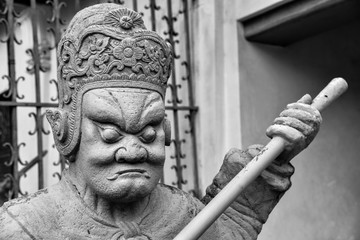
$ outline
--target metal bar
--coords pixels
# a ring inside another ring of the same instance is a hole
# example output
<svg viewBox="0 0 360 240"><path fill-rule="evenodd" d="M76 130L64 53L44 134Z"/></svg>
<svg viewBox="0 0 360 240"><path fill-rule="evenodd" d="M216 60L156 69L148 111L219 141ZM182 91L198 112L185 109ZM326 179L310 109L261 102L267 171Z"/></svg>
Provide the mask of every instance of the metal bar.
<svg viewBox="0 0 360 240"><path fill-rule="evenodd" d="M188 67L187 69L188 78L187 76L188 85L189 103L190 117L189 117L191 132L190 131L192 142L192 146L194 166L194 191L196 196L200 196L200 186L198 166L197 151L197 141L195 127L195 115L198 108L194 106L193 84L192 79L192 74L191 67L192 69L190 42L190 34L189 15L189 11L188 0L183 0L184 10L185 31L186 39L186 59Z"/></svg>
<svg viewBox="0 0 360 240"><path fill-rule="evenodd" d="M36 9L36 0L31 0L31 12L32 10L31 19L32 24L33 42L33 57L34 63L35 85L36 99L36 103L40 103L41 99L40 72L40 67L39 44L37 31L38 19L38 15ZM41 106L36 106L36 121L37 143L37 153L39 157L38 166L38 188L41 189L44 187L43 166L42 151L43 153L42 134L42 125Z"/></svg>
<svg viewBox="0 0 360 240"><path fill-rule="evenodd" d="M55 27L54 31L55 35L55 50L57 49L58 43L60 40L61 35L60 22L60 11L59 2L58 0L54 0L54 7L53 5L55 12ZM78 2L77 0L76 2ZM76 6L75 8L77 8ZM57 61L58 63L58 60Z"/></svg>
<svg viewBox="0 0 360 240"><path fill-rule="evenodd" d="M55 107L53 108L58 107L58 104L56 103L45 103L27 102L14 102L0 101L0 106L17 107Z"/></svg>
<svg viewBox="0 0 360 240"><path fill-rule="evenodd" d="M47 103L41 102L43 103L29 102L14 102L0 101L0 106L8 106L27 107L43 107L54 108L58 107L58 103ZM196 112L200 109L196 106L181 106L175 105L177 106L165 106L165 109L168 110L190 111Z"/></svg>
<svg viewBox="0 0 360 240"><path fill-rule="evenodd" d="M81 8L80 4L80 0L75 0L75 12L78 12Z"/></svg>
<svg viewBox="0 0 360 240"><path fill-rule="evenodd" d="M8 0L7 5L8 9L7 16L9 31L9 36L7 44L8 52L8 71L9 77L11 82L9 82L11 89L11 103L16 103L17 93L16 79L15 64L15 50L14 46L15 42L14 23L15 19L13 14L14 10L14 0ZM17 110L16 106L11 106L11 121L14 123L12 127L12 145L14 149L13 154L13 159L17 160L19 155L17 145L18 145L17 126ZM18 166L17 161L13 161L13 175L14 179L18 179ZM13 185L14 198L18 197L19 189L19 183L15 182Z"/></svg>
<svg viewBox="0 0 360 240"><path fill-rule="evenodd" d="M133 10L137 12L138 7L137 6L137 0L133 0Z"/></svg>
<svg viewBox="0 0 360 240"><path fill-rule="evenodd" d="M174 127L175 133L174 132L175 142L175 146L176 172L178 180L177 183L177 187L182 190L183 175L180 155L181 151L181 144L179 130L179 123L177 105L177 101L178 97L177 92L176 75L175 68L173 68L172 76L172 80L171 80L173 88L172 94L173 114ZM174 47L175 45L173 33L173 23L172 6L172 2L173 1L169 0L167 2L168 17L169 37L170 42ZM173 58L172 61L173 66L175 66L175 58Z"/></svg>
<svg viewBox="0 0 360 240"><path fill-rule="evenodd" d="M168 110L173 110L188 111L194 111L194 112L198 111L199 108L195 106L181 106L175 105L177 106L166 106L165 109Z"/></svg>
<svg viewBox="0 0 360 240"><path fill-rule="evenodd" d="M152 31L156 31L156 15L155 17L156 0L150 0L150 4L151 18Z"/></svg>

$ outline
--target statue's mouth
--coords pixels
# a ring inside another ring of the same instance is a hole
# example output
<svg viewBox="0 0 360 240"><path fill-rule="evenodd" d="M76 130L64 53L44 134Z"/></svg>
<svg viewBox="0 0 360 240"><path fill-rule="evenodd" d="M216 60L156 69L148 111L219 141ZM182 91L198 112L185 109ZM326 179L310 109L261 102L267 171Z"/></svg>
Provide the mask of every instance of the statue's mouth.
<svg viewBox="0 0 360 240"><path fill-rule="evenodd" d="M119 177L123 175L130 176L139 176L143 177L150 178L150 177L146 171L142 169L129 169L125 170L119 171L112 175L106 178L107 180L112 181L113 181L119 178Z"/></svg>

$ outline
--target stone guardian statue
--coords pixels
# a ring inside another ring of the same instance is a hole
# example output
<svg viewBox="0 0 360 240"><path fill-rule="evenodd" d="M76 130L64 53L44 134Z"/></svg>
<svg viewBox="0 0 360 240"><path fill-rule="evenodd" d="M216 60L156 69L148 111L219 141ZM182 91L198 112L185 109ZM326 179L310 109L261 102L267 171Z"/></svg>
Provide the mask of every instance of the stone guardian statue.
<svg viewBox="0 0 360 240"><path fill-rule="evenodd" d="M63 171L61 181L55 185L31 195L8 202L0 209L0 239L56 239L172 240L191 220L261 149L261 145L253 145L246 150L232 149L225 157L222 167L207 190L202 202L179 189L159 184L165 160L165 146L170 144L170 125L165 116L164 98L168 79L171 73L172 47L156 33L146 29L140 14L115 4L108 3L91 6L78 12L70 23L59 44L58 59L59 107L54 110L48 110L46 115L52 128L57 149L69 162L69 167ZM290 177L295 170L288 162L310 143L318 131L321 120L319 112L310 106L312 99L308 97L288 106L268 129L268 136L279 135L288 140L289 144L281 156L254 181L205 233L200 239L213 240L256 239L273 208L291 184Z"/></svg>

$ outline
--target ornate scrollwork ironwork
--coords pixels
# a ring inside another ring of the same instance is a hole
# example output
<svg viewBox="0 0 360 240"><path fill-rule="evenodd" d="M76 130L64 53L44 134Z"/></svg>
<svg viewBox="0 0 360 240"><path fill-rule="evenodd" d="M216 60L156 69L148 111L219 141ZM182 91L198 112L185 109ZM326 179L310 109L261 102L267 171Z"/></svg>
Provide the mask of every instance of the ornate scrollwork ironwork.
<svg viewBox="0 0 360 240"><path fill-rule="evenodd" d="M14 40L16 44L20 45L24 42L23 41L18 39L15 33L14 36ZM14 27L15 30L16 26L20 28L21 24L20 22L15 22ZM17 14L15 14L13 15L16 17L19 17L15 15ZM15 13L15 11L13 12Z"/></svg>
<svg viewBox="0 0 360 240"><path fill-rule="evenodd" d="M6 142L3 145L3 147L8 147L10 150L10 159L8 161L4 162L5 167L6 166L10 166L14 164L13 163L15 162L15 154L13 146L10 144L12 143Z"/></svg>
<svg viewBox="0 0 360 240"><path fill-rule="evenodd" d="M1 1L0 4L0 10L0 14L5 15L8 11L8 6L6 1ZM2 9L3 7L3 10L1 10Z"/></svg>
<svg viewBox="0 0 360 240"><path fill-rule="evenodd" d="M166 20L164 21L166 22L168 26L168 30L163 32L164 35L170 35L174 37L178 36L179 34L174 28L172 23L174 22L172 21L177 21L177 18L176 17L172 17L170 21L170 18L168 16L164 16L163 15L162 20Z"/></svg>
<svg viewBox="0 0 360 240"><path fill-rule="evenodd" d="M176 96L175 99L176 103L177 103L181 104L183 101L184 100L180 99L178 94L175 94L175 90L177 93L177 89L181 88L183 86L180 84L176 84L175 87L170 83L168 83L167 87L170 88L172 95L172 96ZM167 103L171 104L174 103L174 99L172 98L173 99L169 99L168 98Z"/></svg>
<svg viewBox="0 0 360 240"><path fill-rule="evenodd" d="M26 145L26 143L22 142L18 145L17 150L17 152L20 153L20 149L21 147L25 147ZM19 154L18 156L18 159L17 159L20 164L24 166L28 164L28 161L23 162L20 158Z"/></svg>
<svg viewBox="0 0 360 240"><path fill-rule="evenodd" d="M45 135L49 135L50 134L50 130L45 130L44 125L44 119L46 115L46 113L42 113L44 114L41 114L41 132Z"/></svg>
<svg viewBox="0 0 360 240"><path fill-rule="evenodd" d="M58 99L58 83L55 79L51 79L49 82L50 84L54 84L56 88L56 97L51 97L50 100L53 101L57 101Z"/></svg>
<svg viewBox="0 0 360 240"><path fill-rule="evenodd" d="M9 75L4 75L3 74L2 79L7 79L9 86L8 90L3 93L2 95L6 98L8 98L12 96L13 92L13 85L15 85L16 91L16 97L19 99L24 99L25 96L22 94L23 95L19 95L19 92L17 90L18 83L22 80L23 81L26 79L22 76L18 77L16 80L12 80Z"/></svg>
<svg viewBox="0 0 360 240"><path fill-rule="evenodd" d="M39 56L38 55L39 61L39 70L43 72L45 72L49 71L51 67L50 63L51 59L50 53L51 47L49 43L47 42L43 42L38 46L38 50ZM30 58L27 62L29 65L26 69L28 73L33 74L35 73L35 65L36 63L33 49L27 49L26 52L30 57Z"/></svg>
<svg viewBox="0 0 360 240"><path fill-rule="evenodd" d="M30 135L34 135L37 131L37 117L36 113L32 112L31 111L28 115L30 118L33 117L35 121L35 126L33 131L28 131L29 136Z"/></svg>
<svg viewBox="0 0 360 240"><path fill-rule="evenodd" d="M186 129L184 132L187 134L189 134L193 133L192 124L190 124L190 129ZM192 121L191 116L191 114L186 114L184 117L184 118L189 120L190 123Z"/></svg>
<svg viewBox="0 0 360 240"><path fill-rule="evenodd" d="M18 82L19 84L20 80L25 81L25 78L22 76L19 77L15 80L16 88L18 87ZM19 91L16 91L16 97L19 99L24 99L25 96L22 94L23 95L19 95Z"/></svg>
<svg viewBox="0 0 360 240"><path fill-rule="evenodd" d="M61 177L61 174L57 172L55 172L51 175L54 177L57 177L60 181Z"/></svg>
<svg viewBox="0 0 360 240"><path fill-rule="evenodd" d="M175 152L174 155L170 155L171 160L172 159L176 159L178 155L181 159L182 159L186 158L186 154L183 154L181 149L181 145L182 143L186 143L186 140L184 139L178 140L174 139L173 138L171 142L174 143L174 148Z"/></svg>
<svg viewBox="0 0 360 240"><path fill-rule="evenodd" d="M145 9L149 9L160 10L161 8L161 6L157 5L155 1L152 1L150 0L150 4L149 5L145 5L144 7Z"/></svg>
<svg viewBox="0 0 360 240"><path fill-rule="evenodd" d="M4 25L5 31L5 37L4 39L0 39L0 42L5 43L9 40L10 35L9 31L8 27L9 29L8 23L6 19L1 18L0 20L0 24L2 23Z"/></svg>
<svg viewBox="0 0 360 240"><path fill-rule="evenodd" d="M60 13L62 8L66 7L68 5L64 2L60 2L57 0L46 0L46 4L50 5L52 9L52 13L51 17L46 20L49 24L54 24L56 28L52 27L48 27L47 30L53 37L54 41L53 45L49 45L49 50L56 48L60 37L60 29L61 27L66 25L66 21L60 17Z"/></svg>
<svg viewBox="0 0 360 240"><path fill-rule="evenodd" d="M182 176L180 179L179 174L177 174L178 176L178 178L176 182L172 182L172 185L178 185L176 186L183 185L184 185L188 183L188 181L183 179ZM172 165L171 168L172 169L177 173L182 170L187 168L187 165L184 164L179 167L176 165Z"/></svg>
<svg viewBox="0 0 360 240"><path fill-rule="evenodd" d="M52 9L52 16L49 18L47 20L48 23L55 23L57 19L59 21L61 25L65 25L66 23L66 21L60 18L60 13L62 8L67 6L68 5L64 2L60 2L52 0L47 0L46 3L47 4L51 5Z"/></svg>
<svg viewBox="0 0 360 240"><path fill-rule="evenodd" d="M181 65L185 67L186 75L182 77L183 82L184 81L188 81L190 76L190 71L189 67L188 62L184 61L182 61Z"/></svg>
<svg viewBox="0 0 360 240"><path fill-rule="evenodd" d="M8 82L8 86L9 86L7 91L4 91L2 94L3 97L8 98L12 95L12 87L13 81L11 81L11 79L8 75L4 75L3 74L2 79L6 79Z"/></svg>
<svg viewBox="0 0 360 240"><path fill-rule="evenodd" d="M11 198L13 194L13 186L14 182L13 177L9 174L5 174L2 178L1 176L0 185L0 206L5 202L11 199Z"/></svg>

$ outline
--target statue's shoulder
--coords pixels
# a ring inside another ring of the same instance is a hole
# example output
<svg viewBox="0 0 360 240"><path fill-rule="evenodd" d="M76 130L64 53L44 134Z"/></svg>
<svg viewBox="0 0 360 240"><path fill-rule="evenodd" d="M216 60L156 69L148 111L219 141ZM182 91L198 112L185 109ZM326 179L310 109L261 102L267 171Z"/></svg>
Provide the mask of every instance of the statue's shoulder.
<svg viewBox="0 0 360 240"><path fill-rule="evenodd" d="M23 226L13 218L8 213L4 207L0 207L0 239L6 239L10 240L23 239L25 240L30 239L35 239L32 235L27 233Z"/></svg>
<svg viewBox="0 0 360 240"><path fill-rule="evenodd" d="M61 184L58 183L48 188L43 189L36 192L23 197L20 197L7 202L3 206L4 210L15 216L28 215L28 213L36 213L34 212L44 213L48 211L54 211L53 205L59 200L63 197L63 193L62 189Z"/></svg>
<svg viewBox="0 0 360 240"><path fill-rule="evenodd" d="M35 239L32 233L34 226L41 227L39 226L45 227L50 224L56 222L58 211L57 202L62 200L57 198L62 194L61 186L57 184L49 188L40 190L37 192L24 197L17 198L5 203L0 209L0 239Z"/></svg>
<svg viewBox="0 0 360 240"><path fill-rule="evenodd" d="M38 204L43 201L47 199L48 192L48 188L37 191L36 193L21 197L13 199L5 203L4 202L3 208L7 210L10 210L16 212L21 209L23 210Z"/></svg>

